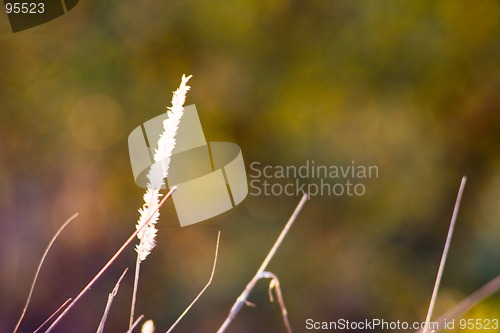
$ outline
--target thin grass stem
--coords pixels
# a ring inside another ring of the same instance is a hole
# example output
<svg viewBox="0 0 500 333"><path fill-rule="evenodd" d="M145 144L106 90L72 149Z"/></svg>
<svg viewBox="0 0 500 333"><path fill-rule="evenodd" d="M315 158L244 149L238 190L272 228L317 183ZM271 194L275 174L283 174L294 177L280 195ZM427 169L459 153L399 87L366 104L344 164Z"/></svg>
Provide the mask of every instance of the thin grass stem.
<svg viewBox="0 0 500 333"><path fill-rule="evenodd" d="M266 278L271 280L269 287L269 293L270 301L273 302L274 298L272 294L272 290L274 289L281 311L283 321L286 329L288 333L292 333L292 329L289 320L288 316L288 312L285 305L278 277L272 272L264 271L261 276L261 278Z"/></svg>
<svg viewBox="0 0 500 333"><path fill-rule="evenodd" d="M136 258L135 270L134 279L134 283L132 297L130 314L129 323L129 328L131 328L133 324L134 320L134 316L136 300L137 295L138 285L140 270L140 262L141 264L139 252Z"/></svg>
<svg viewBox="0 0 500 333"><path fill-rule="evenodd" d="M141 314L134 322L131 327L130 327L126 333L132 333L133 329L135 329L136 326L137 328L137 325L141 322L144 317L145 316Z"/></svg>
<svg viewBox="0 0 500 333"><path fill-rule="evenodd" d="M456 200L446 241L438 271L433 291L428 310L425 322L423 333L427 333L433 312L443 273L452 237L454 230L463 193L466 181L465 175L462 179Z"/></svg>
<svg viewBox="0 0 500 333"><path fill-rule="evenodd" d="M97 333L103 333L105 324L114 298L117 294L119 287L120 283L128 270L128 268L126 268L118 280L113 289L110 294L109 292L107 303L104 312L97 330Z"/></svg>
<svg viewBox="0 0 500 333"><path fill-rule="evenodd" d="M252 290L260 278L278 249L306 202L309 198L308 194L304 194L293 213L269 252L254 276L247 285L243 291L237 299L233 305L227 317L221 326L216 333L223 333L227 328L242 308L246 303L249 295Z"/></svg>
<svg viewBox="0 0 500 333"><path fill-rule="evenodd" d="M192 307L199 299L210 285L212 282L217 262L219 246L220 236L220 232L219 230L218 234L215 252L213 265L210 277L207 283L204 287L193 300L177 319L168 330L167 333L170 333L184 317L190 310Z"/></svg>
<svg viewBox="0 0 500 333"><path fill-rule="evenodd" d="M44 252L40 261L33 280L31 286L26 302L20 317L12 333L16 333L19 328L22 321L29 305L39 274L45 259L51 247L59 235L67 225L77 217L79 213L76 213L64 222L62 226L59 228L50 241ZM67 303L63 304L64 305Z"/></svg>
<svg viewBox="0 0 500 333"><path fill-rule="evenodd" d="M434 332L440 331L444 329L444 323L460 317L481 301L494 294L500 290L500 275L499 275L485 285L463 300L450 310L436 320L437 326L438 327ZM422 329L417 331L417 333L421 333L424 331Z"/></svg>

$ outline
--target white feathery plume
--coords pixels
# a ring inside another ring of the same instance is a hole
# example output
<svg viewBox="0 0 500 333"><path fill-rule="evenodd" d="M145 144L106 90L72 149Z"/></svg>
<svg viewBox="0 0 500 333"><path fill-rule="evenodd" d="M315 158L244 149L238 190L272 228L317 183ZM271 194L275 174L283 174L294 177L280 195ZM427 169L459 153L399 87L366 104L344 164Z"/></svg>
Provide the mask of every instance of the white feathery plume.
<svg viewBox="0 0 500 333"><path fill-rule="evenodd" d="M154 333L155 328L154 323L152 320L148 320L143 324L141 329L141 333Z"/></svg>
<svg viewBox="0 0 500 333"><path fill-rule="evenodd" d="M149 181L148 188L143 196L144 202L143 206L139 210L140 215L135 228L139 231L137 236L140 241L136 248L137 256L131 307L129 326L129 330L132 330L135 308L136 298L141 262L145 260L157 243L155 240L157 232L156 226L159 216L160 190L164 183L164 179L168 176L168 171L172 153L176 144L175 138L181 118L184 112L184 104L186 95L190 88L187 83L191 77L183 75L181 83L178 89L173 92L172 102L172 106L167 108L167 118L163 122L163 131L158 140L158 145L154 154L154 162L147 175Z"/></svg>
<svg viewBox="0 0 500 333"><path fill-rule="evenodd" d="M169 166L173 149L175 148L176 142L175 138L181 118L184 112L184 106L186 95L190 88L187 83L192 76L187 77L183 75L181 84L177 90L173 92L172 102L172 106L167 108L167 113L168 117L163 122L163 131L160 136L158 141L158 145L154 155L154 163L151 167L147 176L149 181L148 188L143 196L144 200L144 205L139 210L140 215L136 227L138 229L143 228L137 235L140 242L135 248L139 256L139 262L144 261L156 244L155 238L157 233L156 224L160 215L159 210L157 210L161 195L160 189L164 184L164 180L168 175ZM147 227L141 228L147 222Z"/></svg>

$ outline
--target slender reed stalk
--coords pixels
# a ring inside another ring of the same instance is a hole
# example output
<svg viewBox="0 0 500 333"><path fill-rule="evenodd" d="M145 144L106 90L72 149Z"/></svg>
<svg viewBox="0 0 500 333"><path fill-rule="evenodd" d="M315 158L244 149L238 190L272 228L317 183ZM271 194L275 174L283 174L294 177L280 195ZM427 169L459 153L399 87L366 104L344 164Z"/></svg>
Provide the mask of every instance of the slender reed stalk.
<svg viewBox="0 0 500 333"><path fill-rule="evenodd" d="M220 232L219 230L218 234L215 252L213 265L210 277L207 283L204 287L193 300L177 319L168 330L167 333L171 333L172 331L177 325L184 317L189 311L192 307L199 299L210 285L213 279L217 262L219 246L220 236Z"/></svg>
<svg viewBox="0 0 500 333"><path fill-rule="evenodd" d="M462 179L456 200L448 233L440 264L439 267L433 291L428 310L425 322L423 333L427 333L433 312L443 273L453 233L464 189L466 181L465 175Z"/></svg>
<svg viewBox="0 0 500 333"><path fill-rule="evenodd" d="M262 275L265 270L290 229L306 202L309 198L308 194L304 194L298 205L269 252L254 276L247 285L243 291L237 299L230 310L229 314L221 326L216 333L223 333L227 328L242 308L246 303L249 295Z"/></svg>
<svg viewBox="0 0 500 333"><path fill-rule="evenodd" d="M105 324L107 319L108 315L110 309L115 296L116 296L119 288L120 283L128 270L128 268L127 267L119 278L112 291L109 293L108 298L104 312L97 330L97 333L103 333Z"/></svg>
<svg viewBox="0 0 500 333"><path fill-rule="evenodd" d="M137 254L135 266L134 281L132 296L131 307L129 321L129 329L131 328L133 323L134 317L135 307L137 294L139 277L140 273L140 256L141 255Z"/></svg>
<svg viewBox="0 0 500 333"><path fill-rule="evenodd" d="M131 327L128 329L126 333L132 333L133 329L141 322L144 317L145 316L141 314L133 323Z"/></svg>
<svg viewBox="0 0 500 333"><path fill-rule="evenodd" d="M500 275L499 275L485 285L463 300L450 310L436 320L437 326L439 328L434 331L435 333L444 329L444 324L446 321L451 322L451 320L458 318L464 314L474 306L483 300L499 291L500 289ZM422 328L416 332L419 333L423 333Z"/></svg>
<svg viewBox="0 0 500 333"><path fill-rule="evenodd" d="M267 278L271 280L269 287L269 293L270 301L273 302L274 298L272 292L273 288L275 291L277 300L280 306L283 321L288 333L292 333L292 329L288 317L288 312L285 305L278 277L274 273L265 271L261 274L261 278Z"/></svg>
<svg viewBox="0 0 500 333"><path fill-rule="evenodd" d="M39 273L46 257L51 247L59 235L67 225L77 217L79 213L76 213L64 222L62 226L59 228L50 241L44 252L40 261L33 280L26 302L20 317L12 333L16 333L23 319L29 305L34 289ZM64 305L67 303L63 304Z"/></svg>

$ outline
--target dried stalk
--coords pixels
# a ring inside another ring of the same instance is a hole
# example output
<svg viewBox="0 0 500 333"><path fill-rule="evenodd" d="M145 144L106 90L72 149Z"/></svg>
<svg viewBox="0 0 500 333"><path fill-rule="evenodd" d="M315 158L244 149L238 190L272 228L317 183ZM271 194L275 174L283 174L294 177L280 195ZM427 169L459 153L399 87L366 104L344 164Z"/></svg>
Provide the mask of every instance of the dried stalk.
<svg viewBox="0 0 500 333"><path fill-rule="evenodd" d="M444 325L445 321L449 322L453 319L460 317L474 306L486 298L494 294L500 290L500 275L495 278L479 289L456 305L453 309L447 312L439 318L436 321L438 329L433 332L438 332L445 328ZM416 332L419 333L423 333L422 328Z"/></svg>
<svg viewBox="0 0 500 333"><path fill-rule="evenodd" d="M132 294L131 307L130 311L129 324L129 328L131 328L134 322L134 317L136 300L137 294L139 277L140 273L140 256L141 255L137 254L135 267L134 282Z"/></svg>
<svg viewBox="0 0 500 333"><path fill-rule="evenodd" d="M44 261L51 247L59 235L67 225L77 217L79 213L76 213L67 220L64 223L57 231L52 238L49 243L44 252L40 261L33 280L26 302L21 315L14 329L13 333L17 332L26 312L33 293L36 282L40 271ZM63 304L64 305L67 303Z"/></svg>
<svg viewBox="0 0 500 333"><path fill-rule="evenodd" d="M291 326L288 317L288 313L284 301L282 294L279 280L274 273L265 271L261 274L261 278L267 278L271 280L269 287L269 293L270 301L273 302L274 298L272 292L273 288L275 291L277 300L280 306L283 321L288 333L292 333Z"/></svg>
<svg viewBox="0 0 500 333"><path fill-rule="evenodd" d="M118 280L113 289L110 294L109 292L107 303L103 314L103 315L97 330L97 333L103 333L106 320L113 301L115 296L116 296L119 288L120 283L128 270L128 268L126 268Z"/></svg>
<svg viewBox="0 0 500 333"><path fill-rule="evenodd" d="M439 267L435 283L431 299L426 318L423 333L427 333L430 322L433 312L440 284L450 245L458 213L462 196L464 189L466 181L465 175L462 179L456 200L448 233L440 264Z"/></svg>
<svg viewBox="0 0 500 333"><path fill-rule="evenodd" d="M133 329L141 322L144 317L144 315L140 315L133 323L131 327L130 327L126 333L132 333Z"/></svg>
<svg viewBox="0 0 500 333"><path fill-rule="evenodd" d="M247 285L244 290L237 299L233 305L230 311L228 316L216 333L223 333L227 328L242 308L246 303L249 295L252 290L253 289L267 267L270 261L283 241L289 230L303 207L305 203L309 198L308 194L304 194L292 215L283 229L281 233L266 257L259 268L254 276Z"/></svg>
<svg viewBox="0 0 500 333"><path fill-rule="evenodd" d="M207 283L204 287L193 300L167 331L167 333L170 333L184 317L198 300L206 290L212 282L215 271L218 255L219 244L220 238L220 231L219 231L217 239L216 247L215 252L214 261L210 277Z"/></svg>

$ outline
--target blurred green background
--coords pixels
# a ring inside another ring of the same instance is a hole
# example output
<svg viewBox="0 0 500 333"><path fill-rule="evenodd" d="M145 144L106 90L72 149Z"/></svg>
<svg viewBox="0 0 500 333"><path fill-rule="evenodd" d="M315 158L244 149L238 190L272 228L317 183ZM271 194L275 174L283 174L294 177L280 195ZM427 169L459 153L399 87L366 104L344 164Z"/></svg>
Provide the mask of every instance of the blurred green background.
<svg viewBox="0 0 500 333"><path fill-rule="evenodd" d="M69 297L74 297L133 231L144 191L135 185L128 157L127 136L137 125L164 112L183 73L193 75L186 104L196 104L208 141L231 141L241 146L246 165L258 161L265 165L302 165L307 160L326 165L378 165L379 177L366 182L366 195L359 197L318 196L309 201L268 269L279 276L294 331L304 333L306 319L322 320L379 318L387 320L424 321L461 175L469 177L435 313L439 315L500 273L500 4L497 0L459 1L317 1L272 0L196 1L83 1L69 13L49 23L16 34L11 33L5 13L0 18L0 332L11 332L20 314L38 261L48 241L64 220L77 211L81 215L60 235L45 263L21 332L31 332ZM172 202L162 207L157 247L142 266L137 312L155 320L160 332L166 330L209 278L218 229L222 231L219 260L213 284L176 332L215 332L234 301L258 267L300 198L285 196L248 196L243 203L225 214L193 226L180 228ZM111 288L125 267L133 267L136 255L131 246L58 327L55 332L95 332ZM258 307L244 309L227 332L284 332L278 306L267 299L266 282L262 281L249 299ZM133 277L127 274L108 319L107 332L126 331ZM474 318L500 318L500 298L497 293L468 314Z"/></svg>

